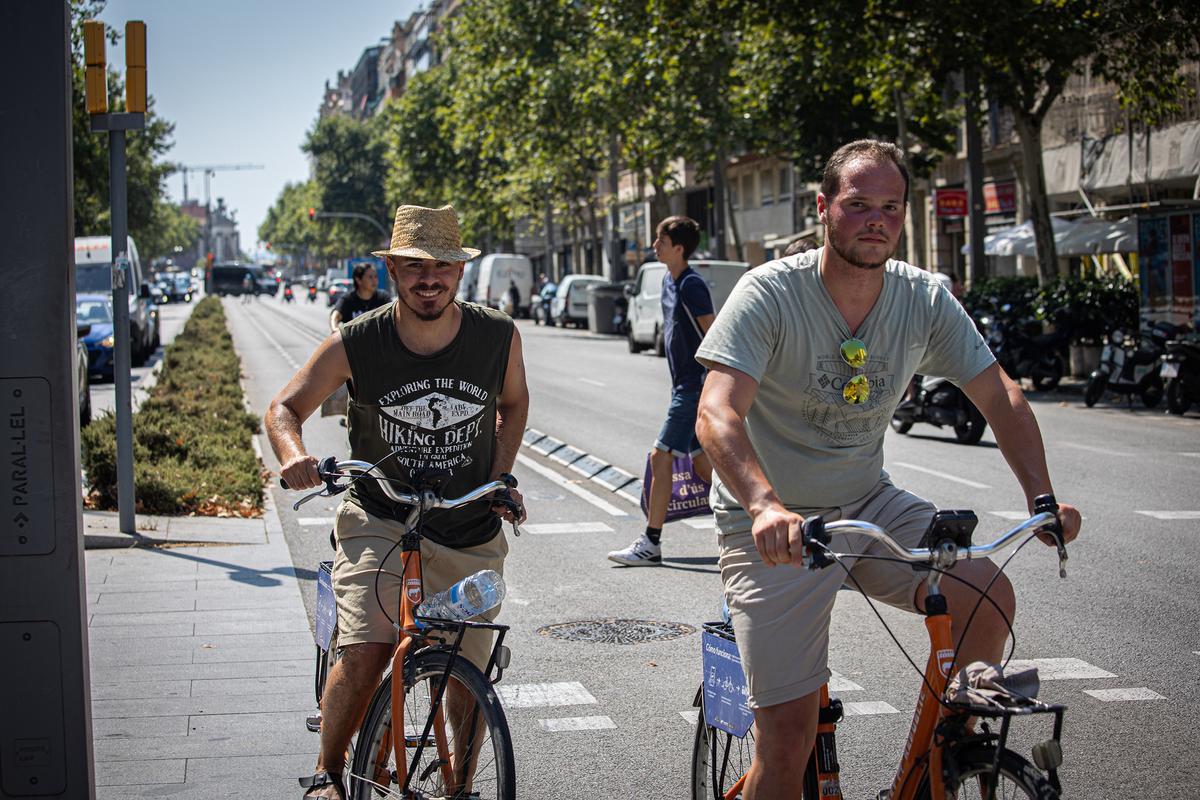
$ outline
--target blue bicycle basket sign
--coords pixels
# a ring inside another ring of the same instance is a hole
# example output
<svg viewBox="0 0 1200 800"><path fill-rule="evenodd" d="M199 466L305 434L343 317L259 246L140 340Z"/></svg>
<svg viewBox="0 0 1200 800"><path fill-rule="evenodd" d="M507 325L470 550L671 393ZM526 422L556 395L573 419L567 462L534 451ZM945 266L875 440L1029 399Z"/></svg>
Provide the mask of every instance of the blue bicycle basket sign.
<svg viewBox="0 0 1200 800"><path fill-rule="evenodd" d="M753 714L748 705L748 687L737 648L734 642L705 630L702 637L703 691L703 706L706 724L740 738L745 736L753 721Z"/></svg>
<svg viewBox="0 0 1200 800"><path fill-rule="evenodd" d="M317 575L317 608L315 616L317 643L321 650L327 651L336 625L336 602L331 579L331 562L322 562Z"/></svg>

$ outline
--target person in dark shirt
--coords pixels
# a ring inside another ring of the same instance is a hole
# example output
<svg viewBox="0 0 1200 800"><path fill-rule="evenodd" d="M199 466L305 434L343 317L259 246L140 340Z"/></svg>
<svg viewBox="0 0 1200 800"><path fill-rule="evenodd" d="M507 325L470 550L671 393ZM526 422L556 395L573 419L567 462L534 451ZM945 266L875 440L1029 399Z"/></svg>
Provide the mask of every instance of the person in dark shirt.
<svg viewBox="0 0 1200 800"><path fill-rule="evenodd" d="M715 317L713 302L705 281L686 261L699 244L700 230L695 220L682 216L671 216L659 224L653 246L656 257L669 268L664 276L661 297L665 348L672 381L672 394L666 420L650 455L651 479L648 489L647 527L644 533L627 548L607 553L610 560L628 566L661 565L661 530L666 518L671 493L674 456L691 456L696 474L707 482L711 480L711 465L701 449L695 433L699 398L706 370L694 359L702 339Z"/></svg>
<svg viewBox="0 0 1200 800"><path fill-rule="evenodd" d="M392 299L388 293L378 290L378 275L375 266L369 263L360 263L355 266L352 274L355 290L341 295L330 316L330 332L337 332L341 323L350 321L362 314L386 304Z"/></svg>

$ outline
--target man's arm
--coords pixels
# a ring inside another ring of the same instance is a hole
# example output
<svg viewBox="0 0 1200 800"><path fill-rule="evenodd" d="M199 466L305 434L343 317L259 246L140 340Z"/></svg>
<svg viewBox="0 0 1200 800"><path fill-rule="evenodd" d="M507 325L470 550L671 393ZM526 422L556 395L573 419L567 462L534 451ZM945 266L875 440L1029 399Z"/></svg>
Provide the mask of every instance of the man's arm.
<svg viewBox="0 0 1200 800"><path fill-rule="evenodd" d="M329 396L352 376L341 334L336 332L322 343L282 390L272 400L264 419L265 428L273 450L281 466L281 477L294 489L311 488L322 484L317 472L317 459L307 454L302 441L302 424L320 405Z"/></svg>
<svg viewBox="0 0 1200 800"><path fill-rule="evenodd" d="M340 300L330 315L329 320L329 324L331 333L336 334L339 332L339 327L342 321L342 306Z"/></svg>
<svg viewBox="0 0 1200 800"><path fill-rule="evenodd" d="M768 566L789 563L800 565L803 554L801 529L803 518L787 510L765 476L746 431L744 421L757 393L758 383L746 373L721 364L712 364L706 378L699 405L696 433L705 452L722 481L753 520L752 534L760 556Z"/></svg>
<svg viewBox="0 0 1200 800"><path fill-rule="evenodd" d="M497 479L501 473L511 473L521 444L528 415L529 397L520 336L514 325L504 380L504 387L497 401L496 442L492 464L492 479ZM494 510L507 520L512 521L511 511L497 505ZM523 500L519 492L511 490L512 498L519 503Z"/></svg>
<svg viewBox="0 0 1200 800"><path fill-rule="evenodd" d="M711 313L699 316L696 319L702 333L707 333L712 324L715 319L715 314Z"/></svg>
<svg viewBox="0 0 1200 800"><path fill-rule="evenodd" d="M1028 507L1032 510L1034 497L1053 492L1045 457L1044 445L1036 419L1020 387L1004 374L998 364L994 363L965 385L963 390L980 411L991 426L1000 449L1026 495ZM1079 532L1081 520L1078 510L1072 506L1060 503L1060 513L1065 541L1072 541Z"/></svg>

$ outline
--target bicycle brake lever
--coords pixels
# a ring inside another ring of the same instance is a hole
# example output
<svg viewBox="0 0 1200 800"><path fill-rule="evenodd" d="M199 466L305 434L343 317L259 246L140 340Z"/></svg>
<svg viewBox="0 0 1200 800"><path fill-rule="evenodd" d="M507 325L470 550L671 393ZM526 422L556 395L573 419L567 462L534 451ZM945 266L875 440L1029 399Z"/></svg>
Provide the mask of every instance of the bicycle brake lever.
<svg viewBox="0 0 1200 800"><path fill-rule="evenodd" d="M1060 579L1066 579L1067 575L1066 570L1066 564L1068 557L1061 532L1055 536L1055 544L1058 552L1059 560L1059 573Z"/></svg>
<svg viewBox="0 0 1200 800"><path fill-rule="evenodd" d="M306 502L318 496L323 496L325 492L325 488L321 488L304 496L295 502L292 507L294 511L299 510L300 506Z"/></svg>

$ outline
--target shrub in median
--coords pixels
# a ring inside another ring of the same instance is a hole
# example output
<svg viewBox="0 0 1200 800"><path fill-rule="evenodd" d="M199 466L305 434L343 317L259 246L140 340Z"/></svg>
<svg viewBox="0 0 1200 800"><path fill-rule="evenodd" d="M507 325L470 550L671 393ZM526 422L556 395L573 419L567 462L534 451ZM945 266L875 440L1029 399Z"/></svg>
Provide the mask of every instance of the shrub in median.
<svg viewBox="0 0 1200 800"><path fill-rule="evenodd" d="M234 350L219 299L207 297L196 306L184 330L166 350L161 377L133 419L135 487L138 510L143 513L253 516L261 513L263 477L250 439L259 429L258 417L245 411L240 383L240 361ZM115 417L109 412L82 430L83 462L91 487L88 504L96 508L115 509L117 500Z"/></svg>

